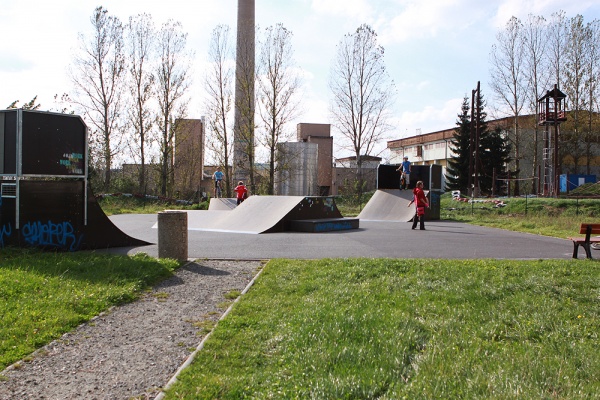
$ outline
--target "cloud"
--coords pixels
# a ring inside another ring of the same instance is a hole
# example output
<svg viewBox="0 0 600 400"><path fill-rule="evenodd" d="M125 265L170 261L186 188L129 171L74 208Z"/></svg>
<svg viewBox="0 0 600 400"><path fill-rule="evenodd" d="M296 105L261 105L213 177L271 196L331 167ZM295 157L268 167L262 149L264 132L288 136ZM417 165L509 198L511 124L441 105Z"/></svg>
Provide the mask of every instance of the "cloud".
<svg viewBox="0 0 600 400"><path fill-rule="evenodd" d="M28 70L32 68L34 64L32 61L13 52L9 51L10 52L0 52L0 72L7 72L11 73L23 71Z"/></svg>
<svg viewBox="0 0 600 400"><path fill-rule="evenodd" d="M523 20L530 14L543 16L548 18L553 14L559 11L564 11L568 17L578 14L584 14L595 9L597 14L600 11L597 0L585 0L566 2L563 0L504 0L498 5L494 19L494 26L497 28L503 28L509 20L513 16Z"/></svg>
<svg viewBox="0 0 600 400"><path fill-rule="evenodd" d="M462 29L472 23L472 19L475 12L469 1L461 0L430 0L426 1L414 0L401 1L400 12L389 16L382 16L380 22L382 25L382 40L393 42L403 42L413 38L432 37L436 37L442 32L457 29ZM478 9L482 8L480 5Z"/></svg>
<svg viewBox="0 0 600 400"><path fill-rule="evenodd" d="M453 128L456 119L461 107L463 98L453 98L443 103L440 107L426 106L420 110L414 111L405 111L401 113L397 121L400 136L403 137L419 134L418 129L423 134Z"/></svg>
<svg viewBox="0 0 600 400"><path fill-rule="evenodd" d="M346 16L359 18L363 18L372 14L372 8L366 0L312 0L311 8L316 12L320 14L326 14L338 16Z"/></svg>

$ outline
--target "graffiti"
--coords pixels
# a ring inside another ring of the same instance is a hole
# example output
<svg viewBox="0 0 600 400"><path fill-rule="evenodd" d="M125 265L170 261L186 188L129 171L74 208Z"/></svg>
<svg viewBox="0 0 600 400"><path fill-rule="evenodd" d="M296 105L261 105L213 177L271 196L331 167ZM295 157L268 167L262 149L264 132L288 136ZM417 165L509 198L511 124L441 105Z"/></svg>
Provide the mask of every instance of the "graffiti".
<svg viewBox="0 0 600 400"><path fill-rule="evenodd" d="M74 228L70 222L54 223L50 220L46 223L39 222L27 223L21 228L21 233L26 242L30 245L37 246L49 246L70 251L75 251L79 249L83 236L81 235L76 235Z"/></svg>
<svg viewBox="0 0 600 400"><path fill-rule="evenodd" d="M59 160L59 164L66 167L67 171L73 174L83 174L82 163L83 155L79 153L65 153L63 155L64 159Z"/></svg>
<svg viewBox="0 0 600 400"><path fill-rule="evenodd" d="M4 248L4 238L6 237L10 237L12 233L12 228L10 224L11 223L4 225L3 225L0 230L0 247L3 248Z"/></svg>
<svg viewBox="0 0 600 400"><path fill-rule="evenodd" d="M319 223L315 225L315 232L326 232L331 231L348 230L357 228L349 221L338 221L334 222L325 222Z"/></svg>

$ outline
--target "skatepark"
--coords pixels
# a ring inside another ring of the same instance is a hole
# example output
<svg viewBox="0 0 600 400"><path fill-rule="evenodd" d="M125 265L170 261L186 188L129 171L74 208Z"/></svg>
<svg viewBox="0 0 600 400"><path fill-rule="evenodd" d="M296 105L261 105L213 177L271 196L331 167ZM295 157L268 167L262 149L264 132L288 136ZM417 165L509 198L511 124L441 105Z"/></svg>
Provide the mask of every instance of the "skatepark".
<svg viewBox="0 0 600 400"><path fill-rule="evenodd" d="M506 259L569 259L573 256L571 243L567 240L440 220L439 215L439 189L441 185L441 176L434 166L415 168L415 175L426 183L432 206L427 215L426 231L411 230L411 221L415 208L408 203L412 200L412 190L400 190L393 166L380 166L378 177L378 189L356 218L344 218L338 210L333 198L316 198L297 196L251 196L237 208L233 199L212 199L208 211L187 211L188 231L188 258L193 259L202 258L213 259L256 260L278 258L308 259L348 257L468 259L483 258ZM142 251L153 256L158 256L158 232L157 215L117 215L111 217L112 222L127 235L153 244L142 246L114 248L107 251L131 255ZM305 220L341 220L352 219L359 221L356 228L332 229L320 232L293 231L292 221Z"/></svg>
<svg viewBox="0 0 600 400"><path fill-rule="evenodd" d="M343 257L468 259L483 258L506 259L571 259L572 247L569 240L483 227L450 221L434 220L426 222L427 231L411 230L411 222L396 220L391 215L389 220L360 220L360 227L356 229L332 231L319 233L286 231L260 234L198 228L201 217L195 214L204 211L194 211L189 214L188 239L188 258L193 259L203 258L210 259L254 260L277 258L310 259ZM157 214L124 214L110 217L113 223L124 232L133 237L153 244L142 246L112 248L104 251L121 254L132 254L143 252L153 256L158 256ZM404 208L409 201L399 197L399 202L404 202ZM257 214L257 219L263 218Z"/></svg>

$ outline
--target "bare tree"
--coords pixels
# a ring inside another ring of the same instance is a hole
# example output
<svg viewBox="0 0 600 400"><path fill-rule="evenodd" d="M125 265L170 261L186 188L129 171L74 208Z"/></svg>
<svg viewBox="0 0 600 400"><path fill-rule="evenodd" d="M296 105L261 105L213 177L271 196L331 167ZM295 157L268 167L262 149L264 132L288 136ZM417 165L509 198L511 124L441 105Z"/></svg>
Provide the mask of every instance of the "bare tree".
<svg viewBox="0 0 600 400"><path fill-rule="evenodd" d="M521 129L519 125L519 118L526 102L529 89L529 78L526 71L523 26L519 19L512 17L508 22L504 30L499 32L496 36L497 43L492 46L491 57L491 87L498 103L502 104L510 114L513 119L512 133L510 137L513 144L515 169L517 179L520 173L521 147ZM514 194L519 195L519 188L518 181L515 181Z"/></svg>
<svg viewBox="0 0 600 400"><path fill-rule="evenodd" d="M540 128L537 122L539 121L537 102L543 95L550 86L550 67L548 53L548 45L546 21L543 17L530 14L527 19L523 27L523 38L525 49L524 55L529 91L527 95L528 102L527 106L531 114L535 116L531 128L533 132L533 141L532 139L533 152L531 174L532 178L535 178L537 169L540 163L538 151L539 147ZM536 183L535 179L532 192L537 193Z"/></svg>
<svg viewBox="0 0 600 400"><path fill-rule="evenodd" d="M588 38L586 76L587 76L586 84L585 88L587 93L587 120L584 139L585 145L586 174L591 174L591 162L594 156L594 144L600 142L600 119L598 113L600 110L600 103L599 99L600 93L600 21L596 19L587 25Z"/></svg>
<svg viewBox="0 0 600 400"><path fill-rule="evenodd" d="M127 71L129 76L127 87L131 103L127 110L127 114L130 125L134 130L132 139L129 144L133 158L139 162L138 189L145 193L146 188L148 151L154 138L152 132L156 118L152 107L154 78L152 71L152 64L154 56L155 42L155 29L150 14L141 14L135 17L130 17L127 27L126 44L128 59L128 67Z"/></svg>
<svg viewBox="0 0 600 400"><path fill-rule="evenodd" d="M566 129L561 132L561 142L562 156L569 155L574 159L574 173L577 173L578 166L585 153L582 144L584 140L585 111L587 107L588 98L586 92L586 87L589 83L588 69L589 45L590 31L584 23L583 16L578 15L569 20L565 47L563 51L564 66L561 83L562 90L567 96L567 101L570 117L565 125Z"/></svg>
<svg viewBox="0 0 600 400"><path fill-rule="evenodd" d="M340 132L344 139L342 146L352 151L356 155L358 192L362 193L362 155L370 155L379 141L383 139L390 126L388 122L388 110L393 101L395 93L395 86L386 69L384 59L384 48L377 43L377 36L375 32L370 26L363 24L354 33L346 34L337 47L337 52L332 65L329 85L333 96L331 111L336 127Z"/></svg>
<svg viewBox="0 0 600 400"><path fill-rule="evenodd" d="M281 24L266 29L264 39L260 43L260 52L257 71L259 111L264 131L259 140L266 148L268 153L269 175L267 194L274 194L277 159L277 145L280 141L288 139L291 135L285 128L299 113L299 107L298 90L300 86L300 77L294 64L292 42L292 32L288 30Z"/></svg>
<svg viewBox="0 0 600 400"><path fill-rule="evenodd" d="M229 27L225 25L219 25L213 30L209 50L209 58L210 68L205 78L204 86L208 94L206 105L207 122L209 134L206 144L213 154L217 165L222 166L225 174L226 190L227 198L232 196L232 180L230 166L232 162L233 142L231 135L229 117L231 111L233 99L233 89L234 69L230 61L233 57L233 52Z"/></svg>
<svg viewBox="0 0 600 400"><path fill-rule="evenodd" d="M188 101L185 96L191 83L188 75L189 69L189 61L191 54L186 52L187 35L181 31L181 23L168 20L162 27L158 33L158 44L159 62L156 74L156 93L159 105L158 120L160 132L160 192L164 196L171 190L174 179L174 150L176 146L175 139L176 128L175 121L184 118L186 114Z"/></svg>
<svg viewBox="0 0 600 400"><path fill-rule="evenodd" d="M84 119L91 125L89 141L91 162L98 166L104 174L103 185L104 190L109 190L111 182L111 170L113 158L121 148L124 127L122 122L121 107L125 66L123 51L123 30L122 25L118 18L109 15L103 7L97 7L91 19L94 33L89 37L79 34L80 46L72 65L70 76L75 88L74 102L84 109Z"/></svg>
<svg viewBox="0 0 600 400"><path fill-rule="evenodd" d="M567 44L566 42L568 34L567 20L564 11L560 11L552 15L548 25L549 51L549 58L553 79L552 83L558 85L560 90L563 78L563 59L564 49Z"/></svg>

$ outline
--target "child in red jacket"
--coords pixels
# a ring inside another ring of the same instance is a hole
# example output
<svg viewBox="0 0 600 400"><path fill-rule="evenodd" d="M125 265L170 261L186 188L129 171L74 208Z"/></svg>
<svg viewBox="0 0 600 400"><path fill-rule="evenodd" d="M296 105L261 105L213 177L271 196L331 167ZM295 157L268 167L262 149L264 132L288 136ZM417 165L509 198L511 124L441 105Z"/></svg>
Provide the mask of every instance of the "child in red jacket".
<svg viewBox="0 0 600 400"><path fill-rule="evenodd" d="M424 221L425 207L429 207L428 199L425 195L423 188L423 181L418 181L413 191L414 199L407 205L409 206L415 203L416 209L415 215L413 218L413 222L412 229L415 229L417 225L417 222L420 222L420 230L425 230Z"/></svg>
<svg viewBox="0 0 600 400"><path fill-rule="evenodd" d="M236 192L237 204L238 205L242 203L247 197L247 193L248 193L247 189L243 182L244 181L239 181L238 184L234 190Z"/></svg>

